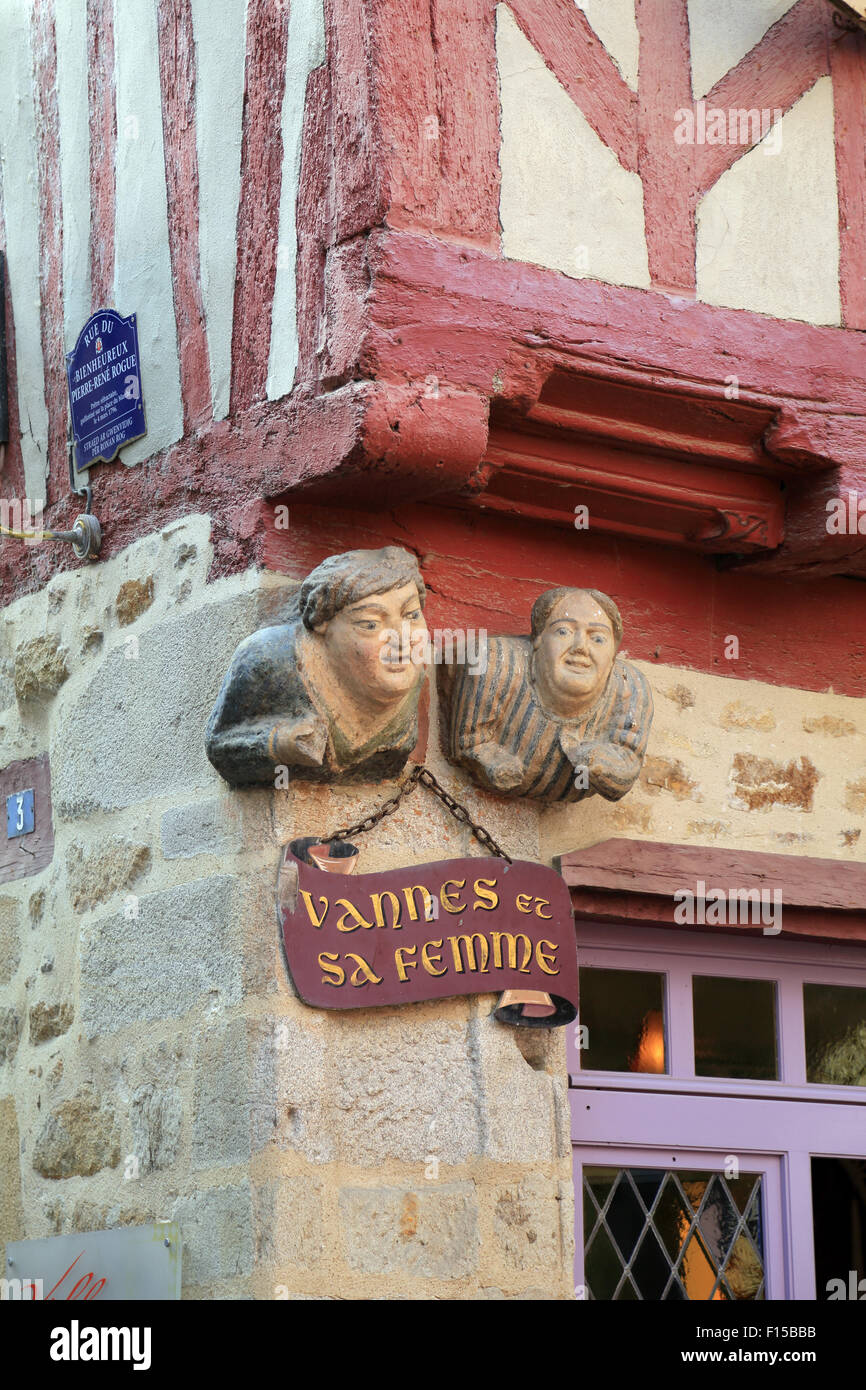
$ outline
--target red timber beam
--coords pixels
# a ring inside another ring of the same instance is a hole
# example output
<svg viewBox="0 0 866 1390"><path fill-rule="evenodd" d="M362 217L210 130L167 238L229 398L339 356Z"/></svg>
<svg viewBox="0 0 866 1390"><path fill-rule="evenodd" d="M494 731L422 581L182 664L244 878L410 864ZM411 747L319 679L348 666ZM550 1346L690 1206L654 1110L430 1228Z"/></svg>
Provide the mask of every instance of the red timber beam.
<svg viewBox="0 0 866 1390"><path fill-rule="evenodd" d="M626 922L633 926L672 927L685 931L761 936L761 927L684 925L676 922L674 894L692 890L702 881L707 892L720 889L726 896L733 889L782 893L782 938L807 938L866 945L866 865L821 858L621 839L611 839L560 856L558 866L571 891L573 909L577 920Z"/></svg>
<svg viewBox="0 0 866 1390"><path fill-rule="evenodd" d="M576 104L601 140L613 150L623 167L631 173L639 170L639 153L637 97L622 78L614 62L574 0L509 0L509 7L529 40L543 57L560 84ZM648 0L663 19L665 9L678 10L682 0Z"/></svg>
<svg viewBox="0 0 866 1390"><path fill-rule="evenodd" d="M836 29L831 40L831 70L834 90L836 151L840 246L840 286L843 320L848 329L866 329L866 34L859 30L845 31Z"/></svg>
<svg viewBox="0 0 866 1390"><path fill-rule="evenodd" d="M674 138L676 111L691 107L691 68L687 0L637 0L636 13L639 35L640 101L638 112L638 168L643 184L645 233L651 282L655 288L691 292L695 290L695 222L697 194L694 166L696 144L678 144Z"/></svg>
<svg viewBox="0 0 866 1390"><path fill-rule="evenodd" d="M634 420L605 418L609 438L619 448L639 444L664 455L676 431L686 432L687 403L699 401L708 414L709 456L722 427L732 430L740 412L765 413L751 463L745 453L747 442L718 447L717 459L735 463L738 448L742 470L787 475L791 486L799 474L827 473L827 488L863 485L863 457L866 452L866 339L843 330L776 320L759 315L581 279L404 234L379 233L370 238L368 322L357 364L356 375L409 382L433 379L491 400L491 416L511 424L540 415L553 382L590 375L605 385L659 393L671 420L666 430L658 425L655 448L651 436L636 439ZM827 536L823 500L812 521L820 530L823 559L834 572L859 571L857 536ZM728 401L725 384L737 377L737 401ZM584 425L577 433L597 436L601 425ZM786 553L785 565L797 569L795 547Z"/></svg>
<svg viewBox="0 0 866 1390"><path fill-rule="evenodd" d="M705 98L707 108L781 111L783 115L822 77L830 71L829 42L833 30L831 9L826 0L801 0L772 26L738 64L716 83ZM749 147L734 143L714 144L696 145L696 170L699 196L703 195Z"/></svg>
<svg viewBox="0 0 866 1390"><path fill-rule="evenodd" d="M336 198L334 239L338 243L378 225L432 229L473 245L494 249L498 247L499 121L495 48L495 6L492 0L407 0L328 0L326 7L333 115Z"/></svg>
<svg viewBox="0 0 866 1390"><path fill-rule="evenodd" d="M195 48L190 0L159 0L157 15L170 250L177 329L184 428L185 435L203 425L212 415L209 356L201 290L199 250L199 195L195 113Z"/></svg>
<svg viewBox="0 0 866 1390"><path fill-rule="evenodd" d="M547 441L559 437L578 461L586 442L632 452L640 475L661 467L660 487L678 486L666 458L694 468L696 484L718 464L755 484L786 478L789 500L785 542L759 563L796 576L819 556L824 574L866 573L863 537L827 535L824 499L850 483L866 497L866 337L839 329L774 320L755 314L582 279L406 232L379 231L360 241L364 251L356 279L346 276L330 302L329 341L342 344L344 383L320 396L307 389L277 402L259 401L155 456L145 469L100 471L100 503L112 520L104 554L113 554L135 539L138 515L147 510L155 527L186 511L208 509L215 517L216 574L256 560L255 537L238 518L261 508L261 500L297 496L334 505L378 508L438 497L461 507L482 505L492 479L491 444L506 429ZM1 548L0 579L17 592L35 585L34 557ZM581 474L573 469L548 520L571 528ZM732 374L739 378L738 400L728 401L724 387ZM626 408L601 410L602 400L621 400Z"/></svg>

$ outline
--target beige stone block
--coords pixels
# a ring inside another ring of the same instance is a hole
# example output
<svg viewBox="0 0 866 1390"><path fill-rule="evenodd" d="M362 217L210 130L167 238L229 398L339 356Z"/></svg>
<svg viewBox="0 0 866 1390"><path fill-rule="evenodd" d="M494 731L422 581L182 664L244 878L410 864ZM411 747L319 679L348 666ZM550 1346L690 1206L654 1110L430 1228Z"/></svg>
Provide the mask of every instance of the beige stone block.
<svg viewBox="0 0 866 1390"><path fill-rule="evenodd" d="M776 718L771 710L759 710L738 700L727 705L722 712L720 719L721 726L726 730L743 729L751 729L761 732L769 732L776 729Z"/></svg>
<svg viewBox="0 0 866 1390"><path fill-rule="evenodd" d="M226 876L216 876L183 884L142 897L137 906L138 916L129 920L122 911L90 923L82 930L79 1007L81 1022L89 1037L108 1034L137 1022L182 1016L205 999L229 1008L241 998L241 960L238 938L237 880Z"/></svg>
<svg viewBox="0 0 866 1390"><path fill-rule="evenodd" d="M0 1098L0 1250L4 1258L0 1267L5 1270L5 1243L23 1238L25 1231L21 1194L19 1136L15 1103L11 1096Z"/></svg>
<svg viewBox="0 0 866 1390"><path fill-rule="evenodd" d="M325 1030L321 1019L311 1013L260 1021L253 1029L254 1054L252 1062L250 1131L253 1153L273 1143L280 1149L296 1151L313 1162L328 1162L335 1158L326 1074Z"/></svg>
<svg viewBox="0 0 866 1390"><path fill-rule="evenodd" d="M20 960L20 947L18 931L19 925L19 904L14 898L5 897L0 899L0 985L8 984L17 970Z"/></svg>
<svg viewBox="0 0 866 1390"><path fill-rule="evenodd" d="M478 1265L479 1242L474 1184L467 1182L435 1186L426 1190L400 1187L374 1188L345 1187L340 1194L340 1213L345 1259L353 1269L376 1274L399 1274L436 1279L461 1278L473 1273Z"/></svg>
<svg viewBox="0 0 866 1390"><path fill-rule="evenodd" d="M74 1008L72 1004L66 1003L51 1004L41 1002L31 1005L29 1012L29 1033L30 1043L35 1045L65 1034L71 1025L74 1015Z"/></svg>
<svg viewBox="0 0 866 1390"><path fill-rule="evenodd" d="M250 1100L247 1021L242 1017L220 1024L209 1023L201 1032L196 1062L192 1140L192 1166L194 1170L242 1163L250 1158L251 1132L251 1104Z"/></svg>
<svg viewBox="0 0 866 1390"><path fill-rule="evenodd" d="M237 1185L208 1188L177 1199L170 1214L172 1219L179 1223L183 1239L183 1287L189 1287L223 1279L233 1279L236 1295L241 1292L237 1282L251 1271L253 1250L251 1191L248 1181Z"/></svg>
<svg viewBox="0 0 866 1390"><path fill-rule="evenodd" d="M253 1189L253 1212L255 1243L255 1260L257 1264L276 1266L293 1265L310 1268L323 1255L322 1208L322 1184L311 1178L301 1176L276 1179Z"/></svg>
<svg viewBox="0 0 866 1390"><path fill-rule="evenodd" d="M176 1162L179 1153L183 1119L183 1105L181 1093L177 1087L146 1084L135 1090L130 1103L130 1118L132 1131L133 1153L138 1161L138 1171L141 1175L171 1167Z"/></svg>
<svg viewBox="0 0 866 1390"><path fill-rule="evenodd" d="M784 765L755 755L738 753L734 757L731 778L734 789L734 804L744 805L750 811L767 809L773 806L788 806L811 812L816 787L821 775L808 757L803 756Z"/></svg>
<svg viewBox="0 0 866 1390"><path fill-rule="evenodd" d="M72 1231L83 1232L111 1229L119 1227L152 1224L157 1218L152 1207L145 1205L123 1207L118 1204L101 1204L85 1198L76 1201L69 1219L61 1218L60 1225Z"/></svg>
<svg viewBox="0 0 866 1390"><path fill-rule="evenodd" d="M521 1180L498 1189L494 1206L494 1229L498 1245L507 1264L515 1269L543 1267L552 1273L560 1271L563 1255L561 1237L560 1186L557 1181L535 1174L530 1174Z"/></svg>
<svg viewBox="0 0 866 1390"><path fill-rule="evenodd" d="M483 1150L483 1139L478 1095L479 1075L464 1003L452 1005L443 1005L411 1006L390 1017L377 1016L376 1011L342 1020L329 1042L330 1079L328 1087L333 1103L334 1144L337 1156L356 1164L374 1164L390 1157L416 1166L420 1175L429 1154L443 1163L457 1165Z"/></svg>
<svg viewBox="0 0 866 1390"><path fill-rule="evenodd" d="M66 855L67 883L70 902L74 913L86 911L107 900L115 894L127 889L150 870L152 856L149 846L115 837L98 843L92 849L75 842L68 847Z"/></svg>
<svg viewBox="0 0 866 1390"><path fill-rule="evenodd" d="M490 1015L478 1018L474 1025L480 1061L479 1092L482 1111L483 1152L487 1157L502 1162L550 1163L570 1152L567 1086L563 1029L558 1029L549 1047L558 1050L558 1064L548 1070L557 1054L547 1054L543 1070L521 1051L520 1030L504 1027L491 1016L496 999L490 997Z"/></svg>
<svg viewBox="0 0 866 1390"><path fill-rule="evenodd" d="M131 579L126 581L120 586L115 601L115 612L121 626L129 625L150 608L154 600L154 579L151 574L145 580Z"/></svg>
<svg viewBox="0 0 866 1390"><path fill-rule="evenodd" d="M826 715L820 716L804 716L802 720L802 727L805 732L819 734L835 738L854 736L858 733L857 726L851 721L838 716Z"/></svg>
<svg viewBox="0 0 866 1390"><path fill-rule="evenodd" d="M297 1151L315 1163L337 1159L356 1165L374 1165L391 1158L412 1165L420 1178L430 1157L442 1164L462 1163L484 1150L483 1084L466 1002L413 1005L392 1014L373 1010L323 1016L301 1008L298 1013L271 1021L261 1031L254 1068L252 1129L254 1150L274 1141L278 1148Z"/></svg>
<svg viewBox="0 0 866 1390"><path fill-rule="evenodd" d="M25 701L55 695L61 686L69 677L70 673L67 661L68 654L57 634L44 634L18 644L15 655L15 689L18 700Z"/></svg>
<svg viewBox="0 0 866 1390"><path fill-rule="evenodd" d="M59 1104L46 1119L35 1144L32 1163L36 1172L47 1178L60 1179L72 1176L91 1176L104 1168L116 1167L120 1160L120 1137L112 1106L88 1088L82 1088L72 1098Z"/></svg>
<svg viewBox="0 0 866 1390"><path fill-rule="evenodd" d="M74 696L63 701L63 710L52 731L52 790L56 820L73 820L97 810L112 811L160 797L220 792L222 783L205 756L204 728L234 647L254 626L254 595L238 594L220 601L215 600L159 622L150 616L139 642L137 659L130 659L128 642L112 646L98 663L88 662L89 681L76 681Z"/></svg>

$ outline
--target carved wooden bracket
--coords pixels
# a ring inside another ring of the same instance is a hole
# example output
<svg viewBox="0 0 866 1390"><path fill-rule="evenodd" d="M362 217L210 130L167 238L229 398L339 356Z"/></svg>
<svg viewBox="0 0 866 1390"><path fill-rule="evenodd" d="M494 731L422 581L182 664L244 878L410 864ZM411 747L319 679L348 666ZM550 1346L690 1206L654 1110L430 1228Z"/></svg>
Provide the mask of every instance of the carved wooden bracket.
<svg viewBox="0 0 866 1390"><path fill-rule="evenodd" d="M523 515L579 529L588 523L594 530L711 551L748 553L780 545L784 527L784 494L780 479L794 468L767 451L765 437L779 415L769 404L726 399L723 389L712 390L695 382L648 385L638 373L587 365L582 371L552 373L529 410L521 417L507 407L494 413L484 463L474 481L469 505Z"/></svg>

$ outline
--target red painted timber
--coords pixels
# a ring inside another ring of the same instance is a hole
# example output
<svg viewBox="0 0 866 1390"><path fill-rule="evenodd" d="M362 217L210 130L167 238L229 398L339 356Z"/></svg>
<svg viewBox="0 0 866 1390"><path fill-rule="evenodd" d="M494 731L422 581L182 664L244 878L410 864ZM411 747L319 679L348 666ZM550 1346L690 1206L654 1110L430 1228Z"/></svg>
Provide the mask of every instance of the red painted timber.
<svg viewBox="0 0 866 1390"><path fill-rule="evenodd" d="M356 0L325 0L326 32L330 78L331 120L333 125L335 178L334 241L340 242L384 221L388 203L388 174L383 137L378 114L375 85L376 69L370 31L374 5L360 3ZM395 40L402 34L411 42L412 30L399 18Z"/></svg>
<svg viewBox="0 0 866 1390"><path fill-rule="evenodd" d="M612 59L582 12L572 0L511 0L509 7L521 28L602 141L610 147L626 170L636 172L638 168L637 120L637 98L621 76Z"/></svg>
<svg viewBox="0 0 866 1390"><path fill-rule="evenodd" d="M840 289L844 323L851 329L866 329L866 34L860 31L846 32L837 30L832 37L830 50L835 106L836 165L839 209L840 255Z"/></svg>
<svg viewBox="0 0 866 1390"><path fill-rule="evenodd" d="M831 473L812 480L807 484L796 480L790 484L786 511L785 538L777 552L760 558L760 572L770 574L801 573L816 578L843 572L866 577L866 459L862 458L855 464L847 464ZM846 522L850 516L849 496L852 492L859 501L861 513L857 533L831 534L827 532L827 522L834 509L828 510L828 503L842 498L846 507Z"/></svg>
<svg viewBox="0 0 866 1390"><path fill-rule="evenodd" d="M17 365L15 347L15 324L9 267L6 255L7 248L4 202L0 188L0 249L4 254L4 294L7 359L8 418L9 441L0 448L3 459L3 466L0 472L0 498L12 500L21 499L26 493L21 445L21 432L18 399ZM22 548L0 538L0 603L11 602L21 582L21 576L14 563ZM45 577L44 567L38 574L34 568L34 586Z"/></svg>
<svg viewBox="0 0 866 1390"><path fill-rule="evenodd" d="M328 476L340 477L330 494L330 506L352 494L364 505L381 505L381 496L364 481L383 466L407 470L402 485L417 499L471 481L487 443L483 425L488 400L518 419L536 403L545 382L557 373L596 372L614 382L624 377L665 393L715 396L724 411L724 380L730 372L740 376L740 404L769 409L778 416L781 446L768 434L769 446L787 451L791 467L860 466L866 438L866 341L859 333L770 320L757 315L586 281L403 233L376 233L370 238L364 336L357 374L379 379L352 383L321 398L260 402L228 421L215 422L150 461L146 470L99 469L99 514L104 523L106 558L136 539L142 515L155 528L191 510L214 515L215 573L226 573L256 561L260 539L235 535L234 510L308 486L325 496ZM0 572L4 594L28 593L45 573L76 563L64 553L0 547ZM835 572L855 565L842 552L862 548L857 537L843 537L821 553ZM66 526L75 513L65 501L51 510L47 524ZM838 600L856 632L863 622L844 599ZM431 464L429 474L412 466L415 449ZM764 597L751 579L751 603L759 610ZM803 685L810 686L809 661L799 662ZM786 553L788 569L797 569L796 547ZM762 628L746 613L744 621L754 634Z"/></svg>
<svg viewBox="0 0 866 1390"><path fill-rule="evenodd" d="M48 415L48 476L47 497L51 500L68 489L66 437L68 407L65 369L62 258L62 228L59 131L57 100L57 55L53 4L48 0L36 0L32 14L37 129L41 136L38 151L38 192L41 233L40 239L41 333L45 380L45 396Z"/></svg>
<svg viewBox="0 0 866 1390"><path fill-rule="evenodd" d="M775 406L782 419L795 418L799 429L793 453L805 464L827 466L858 462L866 444L866 338L840 329L778 320L747 311L726 309L675 297L582 279L404 233L375 233L370 241L370 323L360 363L363 375L422 381L431 373L462 390L477 390L520 411L535 403L552 372L591 368L614 379L625 364L649 386L667 390L676 383L716 392L723 403L726 377L737 375L740 401Z"/></svg>
<svg viewBox="0 0 866 1390"><path fill-rule="evenodd" d="M853 943L866 941L866 865L830 859L623 839L609 840L560 856L561 872L572 893L572 904L577 918L676 927L674 895L703 881L706 890L780 890L783 907L783 934ZM730 928L734 934L760 934L760 929ZM702 928L684 925L681 929L693 932ZM716 933L720 927L703 928Z"/></svg>
<svg viewBox="0 0 866 1390"><path fill-rule="evenodd" d="M428 504L373 510L313 506L288 497L290 529L278 531L269 520L261 559L267 567L300 578L329 554L355 547L405 546L419 556L429 593L427 615L429 625L526 634L533 602L544 589L565 585L596 587L612 595L621 607L625 625L624 653L633 658L740 680L866 697L866 595L860 582L834 577L821 580L768 579L750 569L719 571L711 558L659 546L504 517ZM731 661L725 656L728 637L738 637L740 657Z"/></svg>
<svg viewBox="0 0 866 1390"><path fill-rule="evenodd" d="M272 306L276 276L283 146L280 128L285 78L289 4L266 0L249 0L247 15L247 42L241 161L241 175L232 348L231 414L235 414L265 396L269 353Z"/></svg>
<svg viewBox="0 0 866 1390"><path fill-rule="evenodd" d="M381 134L381 154L388 183L387 224L396 227L431 228L457 240L493 249L499 248L499 117L495 46L495 7L489 0L467 5L465 0L382 0L371 8L372 61L375 65L376 116Z"/></svg>
<svg viewBox="0 0 866 1390"><path fill-rule="evenodd" d="M87 0L88 66L88 85L90 126L91 256L91 304L93 309L113 304L115 217L115 169L117 134L114 70L115 66L114 43L113 0Z"/></svg>
<svg viewBox="0 0 866 1390"><path fill-rule="evenodd" d="M673 137L676 111L691 107L691 68L687 0L637 0L635 11L639 34L640 98L638 116L638 168L643 184L645 230L651 283L658 288L693 292L695 287L695 211L697 199L694 174L694 144L677 144Z"/></svg>
<svg viewBox="0 0 866 1390"><path fill-rule="evenodd" d="M734 69L724 75L706 95L707 108L730 109L779 109L784 113L829 70L829 37L832 30L832 10L825 0L801 0L771 27ZM700 194L705 193L732 164L746 152L747 146L726 143L696 145L696 167Z"/></svg>
<svg viewBox="0 0 866 1390"><path fill-rule="evenodd" d="M195 49L190 0L158 0L158 32L170 249L185 435L212 417L209 356L202 299L199 253L199 198L195 111Z"/></svg>
<svg viewBox="0 0 866 1390"><path fill-rule="evenodd" d="M614 891L669 896L698 878L710 887L783 889L785 906L822 908L831 912L863 910L866 903L866 864L816 857L636 840L616 837L560 856L560 870L567 884L576 889L587 887Z"/></svg>

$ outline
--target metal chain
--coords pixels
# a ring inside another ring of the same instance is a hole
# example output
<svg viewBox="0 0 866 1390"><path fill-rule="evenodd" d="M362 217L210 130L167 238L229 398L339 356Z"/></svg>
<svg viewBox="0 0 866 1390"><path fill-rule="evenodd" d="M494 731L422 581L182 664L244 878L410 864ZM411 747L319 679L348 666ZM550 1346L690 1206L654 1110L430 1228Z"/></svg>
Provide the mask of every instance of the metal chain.
<svg viewBox="0 0 866 1390"><path fill-rule="evenodd" d="M441 785L430 770L423 765L417 765L404 782L395 796L386 801L379 809L357 824L336 831L329 837L330 841L344 840L370 830L384 818L396 811L402 800L413 792L419 784L424 785L438 797L457 821L466 824L477 841L494 856L504 859L509 865L513 862L509 855L502 849L484 827L473 821L467 809L453 798Z"/></svg>

